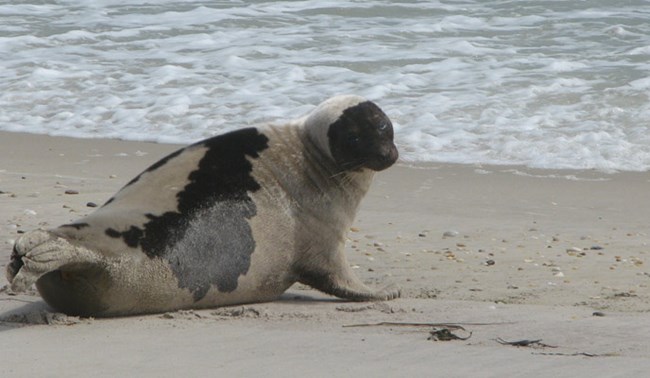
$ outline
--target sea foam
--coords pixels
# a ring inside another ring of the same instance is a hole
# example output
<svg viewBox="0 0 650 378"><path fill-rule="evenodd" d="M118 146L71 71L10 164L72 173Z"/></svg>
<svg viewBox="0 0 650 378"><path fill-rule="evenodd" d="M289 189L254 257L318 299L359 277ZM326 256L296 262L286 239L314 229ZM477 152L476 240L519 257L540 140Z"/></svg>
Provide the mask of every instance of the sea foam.
<svg viewBox="0 0 650 378"><path fill-rule="evenodd" d="M501 2L492 0L466 3L369 1L232 2L103 0L32 1L0 5L0 130L94 138L115 138L185 144L232 129L299 117L327 97L342 93L357 93L376 101L394 119L397 143L404 161L509 164L523 164L531 167L615 170L646 170L650 168L650 102L647 95L650 87L650 10L645 2L636 0L610 6L578 2Z"/></svg>

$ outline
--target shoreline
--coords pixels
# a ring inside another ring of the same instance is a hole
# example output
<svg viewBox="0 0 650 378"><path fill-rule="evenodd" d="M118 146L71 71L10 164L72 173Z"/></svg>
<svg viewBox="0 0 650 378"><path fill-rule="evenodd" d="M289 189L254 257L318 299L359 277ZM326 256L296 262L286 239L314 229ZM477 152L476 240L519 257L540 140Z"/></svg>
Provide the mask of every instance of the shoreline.
<svg viewBox="0 0 650 378"><path fill-rule="evenodd" d="M81 355L64 368L79 375L107 367L102 376L115 371L141 375L187 371L206 374L218 366L225 373L253 373L264 367L273 377L288 372L319 376L367 374L392 375L407 373L427 377L433 369L449 376L490 376L528 372L549 376L583 376L599 374L637 375L650 367L650 349L645 336L650 329L650 241L646 218L650 212L650 172L605 173L591 170L542 170L508 166L437 164L416 165L400 164L377 175L349 234L345 252L360 278L373 287L392 280L402 288L403 298L383 303L350 303L333 299L301 285L295 285L277 302L233 307L242 311L206 310L112 319L81 319L52 315L36 293L13 296L0 291L0 331L3 335L0 373L28 374L62 372L67 350ZM67 223L93 211L88 203L101 204L128 181L156 161L177 149L179 145L100 139L83 139L5 132L0 132L0 266L8 264L12 241L23 231ZM432 342L424 329L404 327L341 327L349 323L406 322L495 323L487 326L467 325L473 336L466 341ZM39 357L39 367L7 362L17 344ZM506 340L537 339L559 348L517 348L493 342L498 336ZM99 339L106 339L102 351L111 355L111 361L92 351ZM177 341L163 349L167 332ZM175 364L169 355L181 357L185 363ZM314 353L329 370L320 369ZM370 363L354 365L373 356ZM67 348L55 349L63 341ZM555 356L538 353L561 353Z"/></svg>

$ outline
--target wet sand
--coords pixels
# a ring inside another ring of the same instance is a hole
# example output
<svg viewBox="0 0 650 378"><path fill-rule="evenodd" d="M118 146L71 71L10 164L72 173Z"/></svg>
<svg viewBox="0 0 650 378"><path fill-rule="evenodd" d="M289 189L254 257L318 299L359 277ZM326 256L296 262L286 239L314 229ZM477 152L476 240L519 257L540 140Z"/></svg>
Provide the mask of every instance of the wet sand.
<svg viewBox="0 0 650 378"><path fill-rule="evenodd" d="M349 234L347 251L350 262L368 286L393 281L403 289L403 299L380 303L347 303L297 284L280 301L229 308L111 319L80 319L52 313L35 292L12 296L5 290L0 293L0 375L107 375L169 376L183 373L288 376L440 376L625 376L640 375L650 369L650 315L650 278L647 217L650 212L650 173L605 173L594 171L533 170L521 167L434 164L414 166L402 163L378 175ZM0 265L7 265L13 241L24 231L67 223L92 211L92 203L100 205L137 173L179 146L97 139L85 140L0 132ZM465 340L433 341L429 332L444 328ZM377 323L446 323L438 326L385 325L352 327L346 325ZM542 341L519 347L499 344L497 337L507 341Z"/></svg>

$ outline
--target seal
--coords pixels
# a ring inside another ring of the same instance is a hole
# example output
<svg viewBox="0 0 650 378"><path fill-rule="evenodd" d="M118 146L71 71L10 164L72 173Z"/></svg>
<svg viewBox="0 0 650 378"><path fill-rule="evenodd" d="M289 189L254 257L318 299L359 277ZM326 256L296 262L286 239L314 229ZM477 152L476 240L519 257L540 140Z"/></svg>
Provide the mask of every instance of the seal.
<svg viewBox="0 0 650 378"><path fill-rule="evenodd" d="M398 158L391 121L376 104L361 97L346 95L329 98L304 117L284 124L240 129L204 140L181 149L158 161L129 182L102 206L86 217L54 229L29 231L16 241L6 275L14 292L23 291L34 283L44 300L56 310L72 315L104 317L222 306L275 300L293 284L300 282L331 295L354 301L388 300L399 297L400 291L393 284L379 290L368 289L353 273L344 254L346 235L375 173L391 166Z"/></svg>

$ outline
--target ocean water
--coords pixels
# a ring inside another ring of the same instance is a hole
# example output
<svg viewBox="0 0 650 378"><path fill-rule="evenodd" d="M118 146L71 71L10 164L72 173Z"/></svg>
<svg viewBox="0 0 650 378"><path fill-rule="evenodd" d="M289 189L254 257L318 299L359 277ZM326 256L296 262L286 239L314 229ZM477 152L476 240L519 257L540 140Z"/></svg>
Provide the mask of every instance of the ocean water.
<svg viewBox="0 0 650 378"><path fill-rule="evenodd" d="M343 93L360 94L378 103L395 122L397 142L403 161L510 164L521 164L533 167L640 171L650 169L650 1L513 1L494 0L432 1L256 1L16 0L0 2L0 130L84 137L103 137L185 144L231 129L299 117L328 96Z"/></svg>

